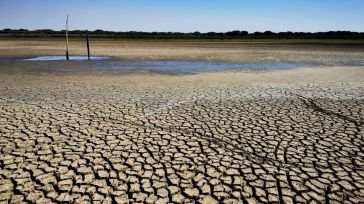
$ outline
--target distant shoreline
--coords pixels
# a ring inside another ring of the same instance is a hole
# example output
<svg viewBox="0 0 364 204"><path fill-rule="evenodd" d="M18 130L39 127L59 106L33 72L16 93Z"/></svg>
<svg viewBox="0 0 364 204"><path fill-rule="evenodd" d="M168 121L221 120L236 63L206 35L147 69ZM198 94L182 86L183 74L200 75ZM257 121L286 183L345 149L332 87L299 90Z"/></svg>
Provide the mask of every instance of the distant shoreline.
<svg viewBox="0 0 364 204"><path fill-rule="evenodd" d="M225 39L221 40L217 39L129 39L123 38L103 37L99 37L91 35L90 37L91 41L96 41L103 42L101 41L130 42L152 42L159 43L157 42L166 43L179 43L177 42L186 43L217 43L215 44L223 43L232 44L236 43L257 44L290 44L294 45L305 44L320 45L318 44L329 45L335 44L342 45L364 45L364 39ZM0 41L52 41L56 42L61 41L65 41L65 36L46 36L42 37L26 36L5 36L0 34ZM70 41L85 41L85 36L81 35L70 35Z"/></svg>

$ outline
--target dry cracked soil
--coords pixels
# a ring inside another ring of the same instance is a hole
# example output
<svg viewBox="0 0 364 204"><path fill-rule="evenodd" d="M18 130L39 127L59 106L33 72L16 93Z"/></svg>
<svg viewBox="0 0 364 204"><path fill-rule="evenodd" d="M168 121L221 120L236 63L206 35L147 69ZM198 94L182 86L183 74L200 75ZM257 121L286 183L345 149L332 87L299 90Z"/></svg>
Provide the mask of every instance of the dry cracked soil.
<svg viewBox="0 0 364 204"><path fill-rule="evenodd" d="M100 83L60 80L61 76L32 76L36 80L20 83L18 76L9 75L0 81L0 203L190 203L359 203L364 201L364 141L363 136L364 92L362 83L275 85L266 84L242 86L238 85L223 85L165 86L142 84L120 84L112 77L115 83L110 83L106 80Z"/></svg>

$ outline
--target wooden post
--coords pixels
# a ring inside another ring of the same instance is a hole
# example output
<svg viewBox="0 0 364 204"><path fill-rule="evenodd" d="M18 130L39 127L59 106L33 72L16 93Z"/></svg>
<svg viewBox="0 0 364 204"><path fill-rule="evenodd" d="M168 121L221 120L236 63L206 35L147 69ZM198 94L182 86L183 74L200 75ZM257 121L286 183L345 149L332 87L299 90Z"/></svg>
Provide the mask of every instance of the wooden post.
<svg viewBox="0 0 364 204"><path fill-rule="evenodd" d="M90 60L90 53L89 42L89 38L88 31L86 31L86 38L87 48L88 60Z"/></svg>
<svg viewBox="0 0 364 204"><path fill-rule="evenodd" d="M67 13L66 26L66 60L69 60L69 56L68 45L68 15Z"/></svg>

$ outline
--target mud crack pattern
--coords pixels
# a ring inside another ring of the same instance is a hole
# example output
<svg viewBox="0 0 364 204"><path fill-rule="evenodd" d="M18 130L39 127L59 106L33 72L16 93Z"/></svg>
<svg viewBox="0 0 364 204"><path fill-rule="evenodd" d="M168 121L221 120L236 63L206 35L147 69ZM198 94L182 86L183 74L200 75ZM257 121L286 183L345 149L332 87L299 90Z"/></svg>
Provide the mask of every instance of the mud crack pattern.
<svg viewBox="0 0 364 204"><path fill-rule="evenodd" d="M347 84L340 86L299 86L225 87L221 86L175 87L120 86L116 85L84 86L62 85L29 87L25 86L2 86L0 100L0 201L12 203L30 202L51 203L67 202L82 203L224 203L357 203L364 201L364 141L363 136L364 98L363 87Z"/></svg>

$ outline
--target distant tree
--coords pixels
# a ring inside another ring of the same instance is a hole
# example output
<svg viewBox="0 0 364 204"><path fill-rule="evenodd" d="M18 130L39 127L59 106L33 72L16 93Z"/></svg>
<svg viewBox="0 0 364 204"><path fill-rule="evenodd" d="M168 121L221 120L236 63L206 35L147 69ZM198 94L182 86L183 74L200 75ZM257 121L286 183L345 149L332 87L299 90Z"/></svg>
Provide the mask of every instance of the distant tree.
<svg viewBox="0 0 364 204"><path fill-rule="evenodd" d="M19 29L18 31L22 33L28 33L30 31L26 29Z"/></svg>
<svg viewBox="0 0 364 204"><path fill-rule="evenodd" d="M250 33L247 31L241 31L240 34L240 36L246 36Z"/></svg>
<svg viewBox="0 0 364 204"><path fill-rule="evenodd" d="M269 37L275 36L275 33L274 33L270 31L265 31L264 34L264 36Z"/></svg>
<svg viewBox="0 0 364 204"><path fill-rule="evenodd" d="M100 29L95 30L93 33L97 34L101 34L105 32L104 31Z"/></svg>

